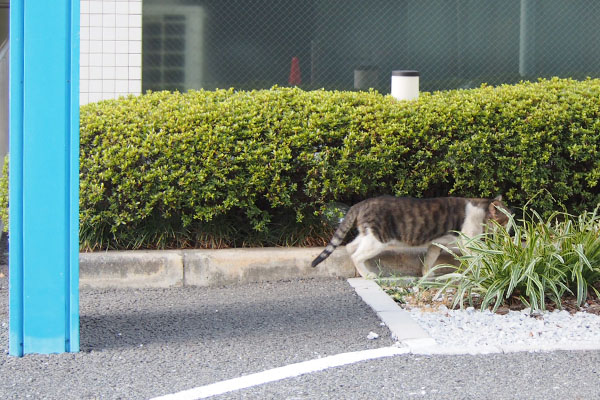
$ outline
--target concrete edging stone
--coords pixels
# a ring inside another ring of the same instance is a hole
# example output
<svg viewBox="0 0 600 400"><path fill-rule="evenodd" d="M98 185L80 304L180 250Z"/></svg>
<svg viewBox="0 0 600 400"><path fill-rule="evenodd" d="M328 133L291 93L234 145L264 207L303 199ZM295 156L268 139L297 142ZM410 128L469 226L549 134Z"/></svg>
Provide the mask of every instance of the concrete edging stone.
<svg viewBox="0 0 600 400"><path fill-rule="evenodd" d="M108 251L104 252L80 253L80 288L164 288L186 286L216 286L254 282L317 277L339 277L346 278L355 276L355 269L343 246L316 268L311 268L310 263L324 248L250 248L205 250Z"/></svg>

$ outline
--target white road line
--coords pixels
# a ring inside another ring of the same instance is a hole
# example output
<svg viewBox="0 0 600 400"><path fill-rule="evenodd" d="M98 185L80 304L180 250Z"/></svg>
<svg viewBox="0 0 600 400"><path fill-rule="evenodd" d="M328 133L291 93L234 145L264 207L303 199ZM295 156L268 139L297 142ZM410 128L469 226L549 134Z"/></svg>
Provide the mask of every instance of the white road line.
<svg viewBox="0 0 600 400"><path fill-rule="evenodd" d="M202 399L234 391L306 374L321 371L330 368L346 365L368 360L409 353L409 349L392 346L354 352L344 353L313 360L306 361L264 371L203 386L168 395L157 397L151 400L191 400Z"/></svg>

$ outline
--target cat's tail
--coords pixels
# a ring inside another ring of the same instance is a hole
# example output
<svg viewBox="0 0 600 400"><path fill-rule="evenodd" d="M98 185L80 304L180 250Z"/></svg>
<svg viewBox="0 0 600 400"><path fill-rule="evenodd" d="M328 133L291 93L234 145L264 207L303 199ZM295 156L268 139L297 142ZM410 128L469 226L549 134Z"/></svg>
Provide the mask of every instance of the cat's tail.
<svg viewBox="0 0 600 400"><path fill-rule="evenodd" d="M326 247L311 263L312 267L315 267L331 255L331 254L343 241L345 237L355 224L358 212L356 207L351 207L345 216L343 220L334 234L332 238Z"/></svg>

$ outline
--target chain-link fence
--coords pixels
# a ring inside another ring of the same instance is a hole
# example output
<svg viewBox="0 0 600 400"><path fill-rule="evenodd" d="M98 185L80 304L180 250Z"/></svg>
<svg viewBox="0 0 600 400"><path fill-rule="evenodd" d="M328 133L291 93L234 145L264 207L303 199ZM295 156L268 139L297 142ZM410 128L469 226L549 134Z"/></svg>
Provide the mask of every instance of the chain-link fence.
<svg viewBox="0 0 600 400"><path fill-rule="evenodd" d="M145 0L143 11L143 89L238 88L250 89L294 84L304 88L349 89L371 87L389 94L391 71L402 69L419 70L421 77L421 91L475 87L484 82L492 84L507 83L552 76L581 78L600 76L600 2L595 0L245 0Z"/></svg>

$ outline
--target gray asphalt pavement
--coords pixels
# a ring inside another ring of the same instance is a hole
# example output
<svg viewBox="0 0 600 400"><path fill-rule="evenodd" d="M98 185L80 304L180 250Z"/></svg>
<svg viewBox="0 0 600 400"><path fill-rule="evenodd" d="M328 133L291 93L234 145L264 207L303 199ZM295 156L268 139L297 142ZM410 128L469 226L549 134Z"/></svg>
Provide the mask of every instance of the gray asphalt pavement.
<svg viewBox="0 0 600 400"><path fill-rule="evenodd" d="M0 278L0 349L0 399L147 399L298 362L341 353L393 345L390 334L369 307L364 304L345 280L334 279L302 280L213 288L81 290L81 352L77 354L8 356L8 294L6 278ZM550 353L522 353L473 356L421 356L408 354L357 363L250 388L215 397L219 399L476 399L600 399L600 352L554 352ZM369 332L379 333L379 339L367 340Z"/></svg>
<svg viewBox="0 0 600 400"><path fill-rule="evenodd" d="M600 352L552 352L548 353L519 353L470 356L426 356L404 355L367 361L256 387L213 398L218 400L231 399L422 399L437 399L441 400L460 399L520 399L543 400L560 399L579 400L600 398Z"/></svg>

